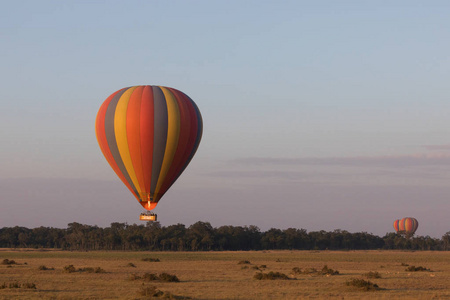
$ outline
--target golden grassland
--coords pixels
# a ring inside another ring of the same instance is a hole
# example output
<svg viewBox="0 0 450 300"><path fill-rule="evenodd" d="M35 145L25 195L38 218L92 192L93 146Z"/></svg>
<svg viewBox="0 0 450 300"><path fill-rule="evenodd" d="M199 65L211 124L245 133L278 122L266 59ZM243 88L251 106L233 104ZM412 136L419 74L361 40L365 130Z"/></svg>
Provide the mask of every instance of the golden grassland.
<svg viewBox="0 0 450 300"><path fill-rule="evenodd" d="M84 252L0 249L0 290L0 299L149 299L149 296L143 296L139 293L143 288L152 286L178 299L321 299L327 298L352 299L450 299L450 252L409 251L250 251L228 252L114 252L98 251ZM180 282L163 282L155 281L147 282L141 279L130 280L133 274L139 276L149 273L159 274L164 272L175 275L179 278ZM339 275L293 274L292 269L296 267L303 269L310 268L321 269L325 265L334 270L339 271ZM352 278L368 280L378 285L381 290L369 291L345 285ZM290 280L257 280L252 277L258 272L267 273L271 271L284 273L289 276ZM72 265L76 268L102 268L104 273L75 272L71 273L64 272L64 266ZM36 288L9 288L10 283L35 284ZM412 272L406 270L408 266L425 267L428 271ZM382 278L368 278L363 275L369 272L378 272ZM159 258L159 262L142 261L143 258ZM14 260L16 264L1 264L4 259ZM40 265L55 269L39 270ZM238 264L246 259L251 264Z"/></svg>

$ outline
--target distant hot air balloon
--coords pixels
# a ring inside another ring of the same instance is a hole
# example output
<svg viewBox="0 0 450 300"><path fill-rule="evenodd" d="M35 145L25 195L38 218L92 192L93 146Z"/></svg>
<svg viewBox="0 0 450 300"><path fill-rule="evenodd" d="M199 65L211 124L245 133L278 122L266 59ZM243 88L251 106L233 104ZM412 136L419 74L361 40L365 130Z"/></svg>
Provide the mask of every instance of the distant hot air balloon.
<svg viewBox="0 0 450 300"><path fill-rule="evenodd" d="M399 232L399 221L401 220L397 219L396 222L395 220L393 226L396 232Z"/></svg>
<svg viewBox="0 0 450 300"><path fill-rule="evenodd" d="M413 235L417 229L418 227L418 221L414 218L407 217L400 220L396 220L394 223L394 229L399 233L405 233L408 235Z"/></svg>
<svg viewBox="0 0 450 300"><path fill-rule="evenodd" d="M114 171L143 207L149 211L154 209L163 196L185 169L193 157L199 145L202 134L202 118L199 110L195 103L185 94L173 88L147 85L124 88L110 95L103 103L98 112L96 120L96 134L99 145L103 154ZM140 220L156 220L156 214L141 214Z"/></svg>

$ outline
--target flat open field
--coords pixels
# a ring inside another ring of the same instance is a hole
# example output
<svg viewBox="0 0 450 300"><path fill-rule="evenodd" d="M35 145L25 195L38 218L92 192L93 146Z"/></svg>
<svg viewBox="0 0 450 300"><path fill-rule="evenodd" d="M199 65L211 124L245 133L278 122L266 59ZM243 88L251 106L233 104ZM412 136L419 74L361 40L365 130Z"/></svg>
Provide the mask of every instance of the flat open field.
<svg viewBox="0 0 450 300"><path fill-rule="evenodd" d="M0 248L0 299L149 299L149 296L142 295L141 291L146 287L154 286L159 290L178 299L247 299L315 299L328 298L353 299L450 299L450 252L352 251L260 251L238 252L89 252L10 250ZM339 271L339 275L299 274L293 275L292 269L298 267L304 271L308 268L322 269L325 265L334 270ZM145 281L141 277L146 273L154 273L158 275L164 272L175 275L179 278L180 282ZM367 291L345 284L352 278L368 280L378 285L381 290ZM253 278L257 272L267 273L271 271L284 273L289 276L290 280L258 280ZM99 268L106 272L100 273L79 272L79 268ZM406 271L407 265L426 268L426 271ZM368 278L363 275L369 272L378 272L381 278ZM73 265L77 271L70 273L64 271L64 266ZM143 258L159 258L159 262L142 261ZM1 264L5 259L14 260L15 264ZM40 265L51 270L39 270ZM246 260L251 263L247 264L238 263Z"/></svg>

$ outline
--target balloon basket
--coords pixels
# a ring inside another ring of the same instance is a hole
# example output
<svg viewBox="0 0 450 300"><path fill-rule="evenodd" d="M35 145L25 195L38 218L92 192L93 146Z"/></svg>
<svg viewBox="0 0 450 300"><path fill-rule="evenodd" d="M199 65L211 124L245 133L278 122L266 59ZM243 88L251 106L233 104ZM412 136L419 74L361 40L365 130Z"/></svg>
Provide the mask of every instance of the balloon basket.
<svg viewBox="0 0 450 300"><path fill-rule="evenodd" d="M139 217L139 220L144 221L157 221L157 215L153 213L141 213Z"/></svg>

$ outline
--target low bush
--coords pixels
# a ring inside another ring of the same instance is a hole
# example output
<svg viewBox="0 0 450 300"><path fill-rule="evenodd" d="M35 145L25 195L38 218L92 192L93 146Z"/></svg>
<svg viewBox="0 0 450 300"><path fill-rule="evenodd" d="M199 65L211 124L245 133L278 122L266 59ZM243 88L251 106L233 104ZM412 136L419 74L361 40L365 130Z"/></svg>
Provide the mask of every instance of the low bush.
<svg viewBox="0 0 450 300"><path fill-rule="evenodd" d="M42 271L49 270L54 270L54 269L52 266L51 268L47 267L44 265L40 265L38 268L38 270L44 270Z"/></svg>
<svg viewBox="0 0 450 300"><path fill-rule="evenodd" d="M79 268L78 271L79 272L94 273L95 269L94 271L94 268L90 267L85 267L83 268Z"/></svg>
<svg viewBox="0 0 450 300"><path fill-rule="evenodd" d="M22 288L29 289L36 289L36 287L35 283L27 283L29 282L22 284Z"/></svg>
<svg viewBox="0 0 450 300"><path fill-rule="evenodd" d="M158 289L154 286L142 286L138 292L138 295L145 297L144 299L162 298L165 299L193 299L189 297L179 296L173 295L172 293L168 292L164 292Z"/></svg>
<svg viewBox="0 0 450 300"><path fill-rule="evenodd" d="M142 286L138 293L140 296L151 297L149 298L157 297L155 298L161 297L164 293L156 288L155 286Z"/></svg>
<svg viewBox="0 0 450 300"><path fill-rule="evenodd" d="M328 268L327 265L324 265L324 266L320 272L317 273L320 275L339 275L339 271Z"/></svg>
<svg viewBox="0 0 450 300"><path fill-rule="evenodd" d="M127 264L128 267L131 267L136 268L136 264L135 266L134 264L130 262L130 263Z"/></svg>
<svg viewBox="0 0 450 300"><path fill-rule="evenodd" d="M76 269L73 265L68 265L63 268L63 271L67 273L81 272L92 273L106 273L106 271L100 267L92 268L94 267L85 267Z"/></svg>
<svg viewBox="0 0 450 300"><path fill-rule="evenodd" d="M71 273L76 272L76 268L72 265L68 265L63 267L63 271L67 273Z"/></svg>
<svg viewBox="0 0 450 300"><path fill-rule="evenodd" d="M166 273L161 273L159 276L159 280L167 282L179 282L179 278L178 280L177 276Z"/></svg>
<svg viewBox="0 0 450 300"><path fill-rule="evenodd" d="M145 273L142 277L143 280L146 281L154 281L159 280L159 278L156 274L152 273Z"/></svg>
<svg viewBox="0 0 450 300"><path fill-rule="evenodd" d="M256 273L253 278L257 280L289 280L290 278L286 275L282 273L278 272L272 272L272 271L268 273Z"/></svg>
<svg viewBox="0 0 450 300"><path fill-rule="evenodd" d="M303 270L302 273L303 274L316 274L318 271L314 268L307 268Z"/></svg>
<svg viewBox="0 0 450 300"><path fill-rule="evenodd" d="M417 267L413 266L408 266L410 267L406 268L406 271L412 272L423 271L431 271L431 270L421 266Z"/></svg>
<svg viewBox="0 0 450 300"><path fill-rule="evenodd" d="M294 267L292 270L292 274L295 275L301 275L299 274L308 275L339 275L339 271L328 268L327 264L326 266L325 264L324 266L320 271L314 268L308 268L302 269L298 267Z"/></svg>
<svg viewBox="0 0 450 300"><path fill-rule="evenodd" d="M140 260L144 261L151 262L159 262L161 261L157 258L143 258Z"/></svg>
<svg viewBox="0 0 450 300"><path fill-rule="evenodd" d="M246 260L242 260L238 262L239 265L244 264L251 264L250 261Z"/></svg>
<svg viewBox="0 0 450 300"><path fill-rule="evenodd" d="M10 282L9 284L3 283L4 284L0 285L0 289L4 289L8 288L13 289L19 288L28 289L36 289L36 287L35 283L27 283L29 282L24 283L14 282Z"/></svg>
<svg viewBox="0 0 450 300"><path fill-rule="evenodd" d="M4 259L1 264L4 265L13 265L17 264L14 260Z"/></svg>
<svg viewBox="0 0 450 300"><path fill-rule="evenodd" d="M106 273L106 271L100 267L96 267L94 270L94 273Z"/></svg>
<svg viewBox="0 0 450 300"><path fill-rule="evenodd" d="M380 273L376 271L374 272L371 271L362 275L368 278L381 278L381 274Z"/></svg>
<svg viewBox="0 0 450 300"><path fill-rule="evenodd" d="M373 283L372 282L361 279L351 279L344 283L348 286L354 287L367 291L371 291L378 290L380 289L378 285Z"/></svg>
<svg viewBox="0 0 450 300"><path fill-rule="evenodd" d="M179 282L179 280L177 276L171 274L165 273L159 273L161 274L157 275L154 273L145 273L144 275L140 276L136 274L133 273L128 276L128 280L132 281L139 280L147 281L147 282L151 281L155 281L174 282Z"/></svg>

